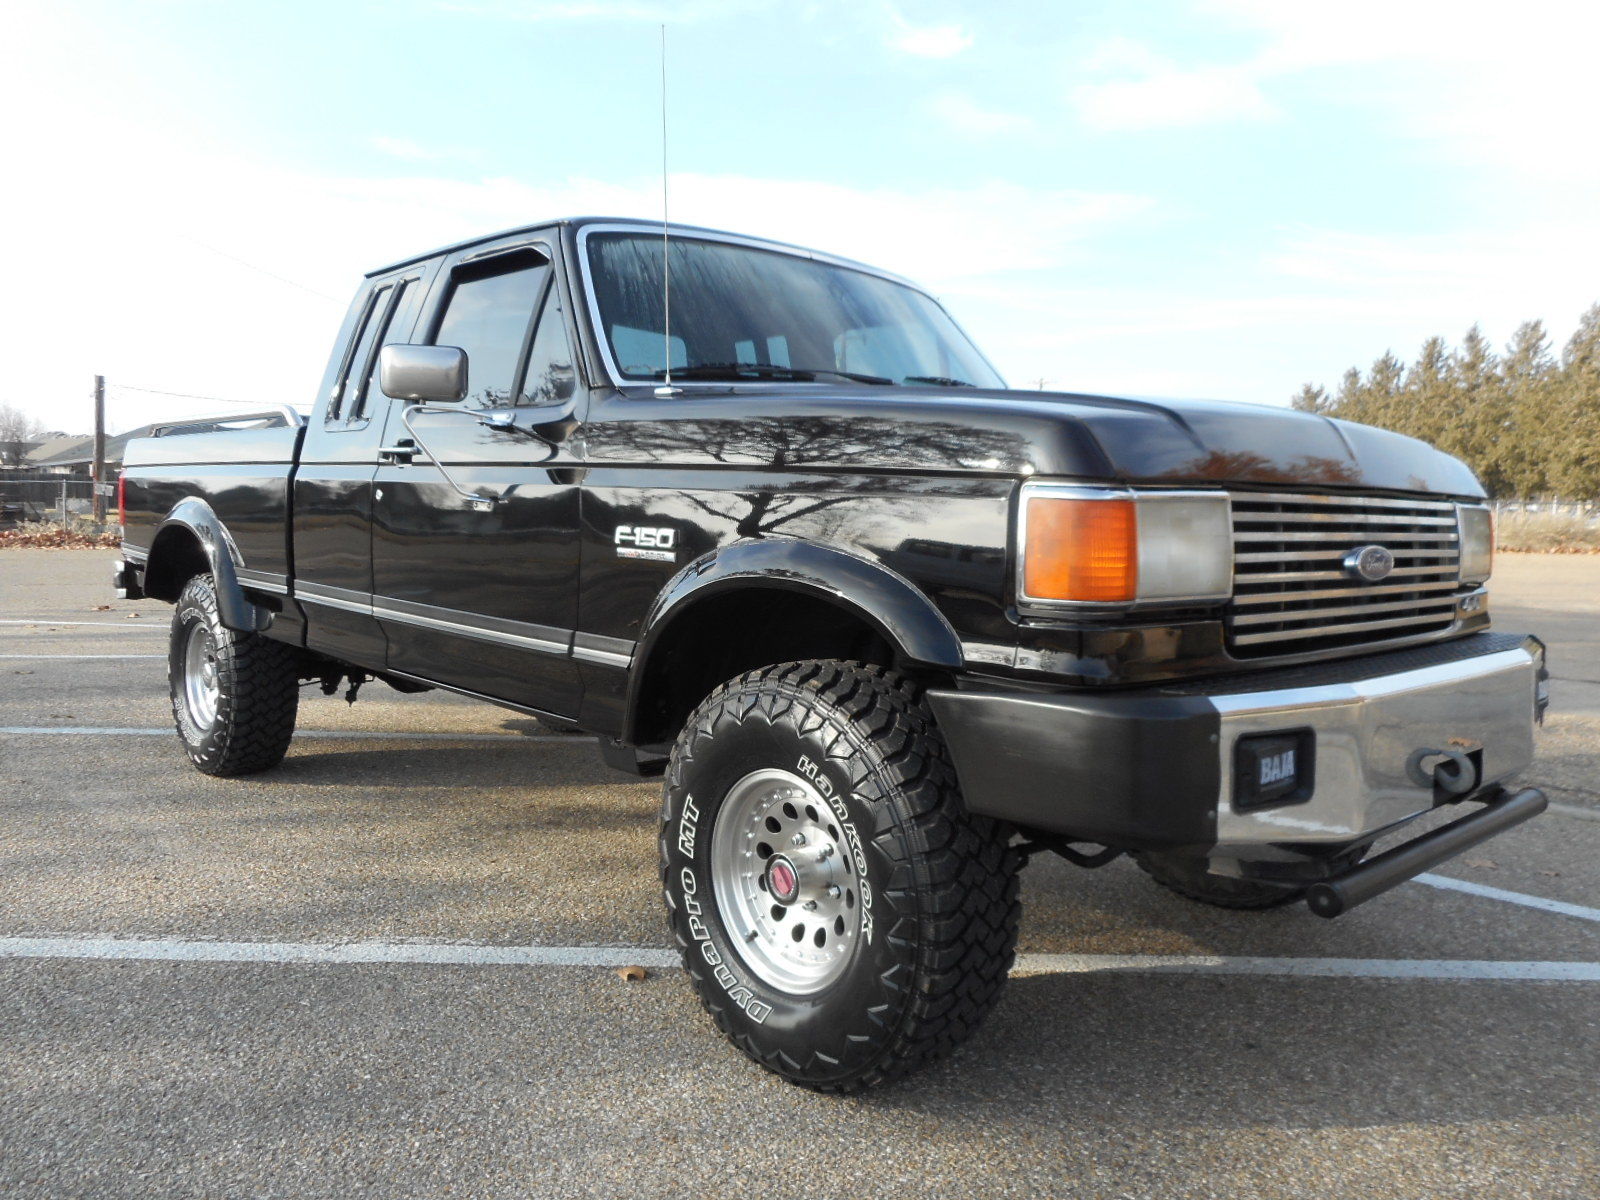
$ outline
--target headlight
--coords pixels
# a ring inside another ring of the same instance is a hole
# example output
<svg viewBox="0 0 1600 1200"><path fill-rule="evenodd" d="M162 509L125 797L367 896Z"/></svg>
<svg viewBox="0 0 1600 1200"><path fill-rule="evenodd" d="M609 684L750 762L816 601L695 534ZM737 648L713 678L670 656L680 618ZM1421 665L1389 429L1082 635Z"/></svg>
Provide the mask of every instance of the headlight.
<svg viewBox="0 0 1600 1200"><path fill-rule="evenodd" d="M1232 535L1229 499L1222 493L1139 491L1031 483L1023 485L1019 520L1019 602L1023 608L1216 601L1230 598L1232 585Z"/></svg>
<svg viewBox="0 0 1600 1200"><path fill-rule="evenodd" d="M1460 548L1460 578L1463 582L1477 584L1487 581L1492 573L1494 545L1494 524L1491 510L1485 505L1456 505Z"/></svg>

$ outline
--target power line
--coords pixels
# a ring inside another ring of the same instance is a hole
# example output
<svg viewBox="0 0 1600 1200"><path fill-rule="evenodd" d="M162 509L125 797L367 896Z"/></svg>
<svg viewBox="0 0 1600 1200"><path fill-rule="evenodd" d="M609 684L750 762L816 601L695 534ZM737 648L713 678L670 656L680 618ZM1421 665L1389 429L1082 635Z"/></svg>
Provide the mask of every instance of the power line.
<svg viewBox="0 0 1600 1200"><path fill-rule="evenodd" d="M255 401L249 401L210 395L191 394L110 382L107 386L113 389L179 398L191 399L224 403L258 403Z"/></svg>
<svg viewBox="0 0 1600 1200"><path fill-rule="evenodd" d="M344 301L304 284L276 273L193 237L180 232L176 235L187 241L247 268L286 284L334 303L343 305Z"/></svg>

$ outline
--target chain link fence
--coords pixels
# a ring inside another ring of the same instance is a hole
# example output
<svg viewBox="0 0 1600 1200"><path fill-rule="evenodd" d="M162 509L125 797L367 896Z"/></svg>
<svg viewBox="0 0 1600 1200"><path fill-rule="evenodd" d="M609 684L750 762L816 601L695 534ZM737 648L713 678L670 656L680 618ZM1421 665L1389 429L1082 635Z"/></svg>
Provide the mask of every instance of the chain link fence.
<svg viewBox="0 0 1600 1200"><path fill-rule="evenodd" d="M1569 517L1583 519L1593 522L1600 522L1600 498L1588 500L1570 500L1555 498L1525 500L1513 499L1491 501L1497 516L1520 513L1543 514L1558 517Z"/></svg>
<svg viewBox="0 0 1600 1200"><path fill-rule="evenodd" d="M0 476L0 529L33 524L52 524L68 529L93 529L94 485L92 480L76 477L54 476L34 477ZM106 508L108 521L115 521L115 498L109 491L114 485L101 485L107 489Z"/></svg>

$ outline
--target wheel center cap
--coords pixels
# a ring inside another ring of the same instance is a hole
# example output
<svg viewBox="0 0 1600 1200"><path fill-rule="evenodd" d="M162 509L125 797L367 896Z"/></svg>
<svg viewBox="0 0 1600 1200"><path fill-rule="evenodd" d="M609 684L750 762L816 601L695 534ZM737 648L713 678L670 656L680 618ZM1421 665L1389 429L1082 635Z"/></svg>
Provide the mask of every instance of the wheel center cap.
<svg viewBox="0 0 1600 1200"><path fill-rule="evenodd" d="M798 873L793 865L786 857L779 855L770 859L766 871L767 890L774 900L781 904L787 905L793 903L800 891Z"/></svg>

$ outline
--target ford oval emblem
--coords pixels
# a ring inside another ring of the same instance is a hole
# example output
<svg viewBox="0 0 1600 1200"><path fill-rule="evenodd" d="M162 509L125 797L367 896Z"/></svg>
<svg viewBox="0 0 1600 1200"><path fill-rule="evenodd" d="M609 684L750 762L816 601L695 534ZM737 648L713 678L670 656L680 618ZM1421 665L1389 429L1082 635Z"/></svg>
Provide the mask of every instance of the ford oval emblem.
<svg viewBox="0 0 1600 1200"><path fill-rule="evenodd" d="M1344 557L1342 565L1346 573L1355 578L1370 583L1377 583L1390 576L1395 567L1394 554L1387 548L1380 545L1367 545L1356 548Z"/></svg>

